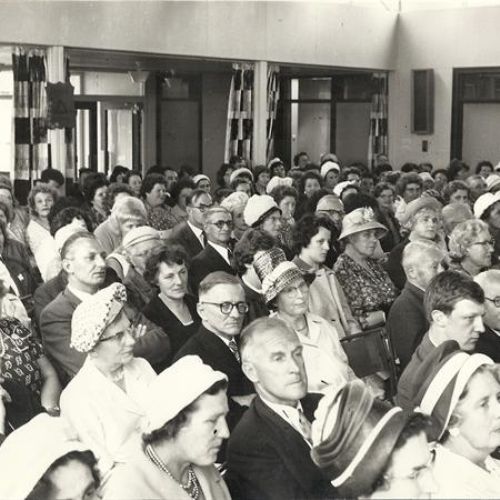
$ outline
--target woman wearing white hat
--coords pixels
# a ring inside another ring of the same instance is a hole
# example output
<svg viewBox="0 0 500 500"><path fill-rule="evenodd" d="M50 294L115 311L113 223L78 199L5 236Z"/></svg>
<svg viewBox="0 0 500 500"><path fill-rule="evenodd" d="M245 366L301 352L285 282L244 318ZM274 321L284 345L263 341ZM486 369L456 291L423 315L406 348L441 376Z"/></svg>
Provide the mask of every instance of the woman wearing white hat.
<svg viewBox="0 0 500 500"><path fill-rule="evenodd" d="M475 217L486 222L495 241L494 253L492 260L494 263L498 262L500 255L500 191L493 193L485 193L477 199L474 205L474 213Z"/></svg>
<svg viewBox="0 0 500 500"><path fill-rule="evenodd" d="M96 461L88 447L79 441L62 419L43 414L36 417L10 435L0 447L0 469L2 476L0 483L0 498L11 500L67 499L98 500L97 491L99 484L99 477L95 467Z"/></svg>
<svg viewBox="0 0 500 500"><path fill-rule="evenodd" d="M205 191L210 194L211 190L211 181L209 177L207 175L203 174L198 174L194 176L192 180L195 185L195 189L201 189Z"/></svg>
<svg viewBox="0 0 500 500"><path fill-rule="evenodd" d="M61 415L71 423L80 438L96 455L101 473L106 476L114 465L124 459L127 447L140 437L140 422L143 415L144 394L151 382L156 378L156 374L147 361L141 358L134 358L133 350L136 339L142 334L143 326L133 328L124 311L124 307L127 299L125 288L122 284L115 283L85 299L78 305L73 314L71 329L71 347L88 355L82 368L68 385L61 395Z"/></svg>
<svg viewBox="0 0 500 500"><path fill-rule="evenodd" d="M346 215L342 222L342 232L338 239L346 241L346 247L335 263L334 270L348 300L354 317L361 325L363 329L368 329L385 323L385 316L397 295L397 290L379 261L373 258L378 246L378 241L387 231L386 227L375 220L374 212L369 208L359 208Z"/></svg>
<svg viewBox="0 0 500 500"><path fill-rule="evenodd" d="M147 391L146 416L142 441L142 450L137 450L128 462L115 468L104 493L104 500L134 500L138 499L159 500L230 500L229 491L214 465L223 441L230 436L225 418L228 411L226 391L227 385L227 376L205 364L196 356L186 356L161 373Z"/></svg>

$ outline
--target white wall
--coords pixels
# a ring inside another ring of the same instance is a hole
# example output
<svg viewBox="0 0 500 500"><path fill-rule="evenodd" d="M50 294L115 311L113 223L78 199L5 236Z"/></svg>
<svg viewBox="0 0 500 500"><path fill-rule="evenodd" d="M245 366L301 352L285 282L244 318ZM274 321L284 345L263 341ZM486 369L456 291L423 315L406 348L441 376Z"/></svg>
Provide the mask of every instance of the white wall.
<svg viewBox="0 0 500 500"><path fill-rule="evenodd" d="M500 66L499 22L500 18L500 7L476 8L405 12L401 13L398 22L397 52L395 65L397 69L391 76L389 84L389 119L390 161L396 168L406 161L430 161L436 167L445 167L450 159L452 94L452 80L453 68ZM411 134L411 69L434 69L435 83L435 103L434 134L426 136ZM429 150L426 154L420 150L424 139L429 140Z"/></svg>
<svg viewBox="0 0 500 500"><path fill-rule="evenodd" d="M384 69L392 67L396 12L389 12L379 4L373 7L358 7L351 5L316 2L211 2L132 1L106 2L102 1L22 2L12 1L0 1L0 43L25 43L133 51L176 55L234 59L263 60L303 64Z"/></svg>

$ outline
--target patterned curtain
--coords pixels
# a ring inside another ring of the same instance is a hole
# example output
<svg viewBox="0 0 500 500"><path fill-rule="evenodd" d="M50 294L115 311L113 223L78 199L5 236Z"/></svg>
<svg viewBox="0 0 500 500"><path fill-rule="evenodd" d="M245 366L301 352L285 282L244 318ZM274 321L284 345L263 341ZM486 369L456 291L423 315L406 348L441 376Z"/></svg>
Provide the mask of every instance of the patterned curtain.
<svg viewBox="0 0 500 500"><path fill-rule="evenodd" d="M32 180L38 177L41 171L48 167L47 112L47 103L45 87L46 75L46 55L44 49L28 50L21 48L16 48L12 54L14 83L14 140L15 144L14 161L14 178L25 180Z"/></svg>
<svg viewBox="0 0 500 500"><path fill-rule="evenodd" d="M275 65L269 65L267 79L267 142L266 155L267 159L266 164L274 157L274 144L275 124L277 115L277 111L280 94L279 79L279 66Z"/></svg>
<svg viewBox="0 0 500 500"><path fill-rule="evenodd" d="M371 170L374 166L376 158L378 154L383 154L387 155L388 151L388 107L387 103L388 99L388 73L374 73L372 78L374 91L373 89L370 117L370 130L368 150L368 164Z"/></svg>
<svg viewBox="0 0 500 500"><path fill-rule="evenodd" d="M253 102L254 74L253 64L233 64L233 73L229 95L226 134L224 162L228 162L231 156L237 155L251 161L253 124Z"/></svg>

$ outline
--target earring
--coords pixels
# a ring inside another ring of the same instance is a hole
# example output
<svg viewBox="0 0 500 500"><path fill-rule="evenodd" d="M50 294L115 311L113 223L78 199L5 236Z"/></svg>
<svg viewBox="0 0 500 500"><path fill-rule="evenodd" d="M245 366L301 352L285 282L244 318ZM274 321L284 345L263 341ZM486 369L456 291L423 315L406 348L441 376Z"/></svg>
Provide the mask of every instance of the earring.
<svg viewBox="0 0 500 500"><path fill-rule="evenodd" d="M453 427L448 429L449 434L453 437L457 437L460 433L459 428L455 427Z"/></svg>

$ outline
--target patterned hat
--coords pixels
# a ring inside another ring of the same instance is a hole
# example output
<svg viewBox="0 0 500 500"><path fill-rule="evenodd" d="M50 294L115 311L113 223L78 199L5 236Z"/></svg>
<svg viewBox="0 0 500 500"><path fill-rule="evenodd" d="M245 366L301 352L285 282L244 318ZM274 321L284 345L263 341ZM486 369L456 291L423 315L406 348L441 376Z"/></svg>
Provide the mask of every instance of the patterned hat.
<svg viewBox="0 0 500 500"><path fill-rule="evenodd" d="M331 481L341 497L354 498L370 494L376 481L387 466L396 443L409 418L409 414L404 412L400 407L392 407L387 403L373 397L369 390L361 380L355 380L348 383L338 391L334 391L322 398L315 413L315 419L312 426L312 435L313 447L311 457L315 463Z"/></svg>
<svg viewBox="0 0 500 500"><path fill-rule="evenodd" d="M383 237L387 232L387 228L383 225L375 220L375 216L373 211L371 208L363 207L354 210L344 217L342 223L342 231L338 239L342 239L353 234L368 230L377 229L377 239Z"/></svg>
<svg viewBox="0 0 500 500"><path fill-rule="evenodd" d="M80 352L86 353L90 351L96 346L106 329L116 318L123 308L127 300L127 295L125 286L120 283L114 283L82 301L75 310L72 317L71 330L71 347Z"/></svg>

